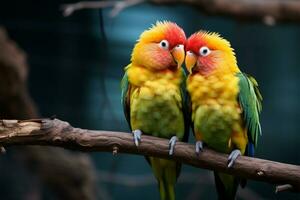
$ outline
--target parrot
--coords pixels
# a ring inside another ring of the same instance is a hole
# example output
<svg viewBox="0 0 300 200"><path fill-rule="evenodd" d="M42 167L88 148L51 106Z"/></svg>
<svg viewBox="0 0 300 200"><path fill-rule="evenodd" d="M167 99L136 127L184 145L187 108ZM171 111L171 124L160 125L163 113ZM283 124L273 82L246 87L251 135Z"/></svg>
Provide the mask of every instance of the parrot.
<svg viewBox="0 0 300 200"><path fill-rule="evenodd" d="M167 21L158 21L153 25L142 33L134 47L131 56L131 63L125 67L125 73L121 82L122 94L121 101L126 119L133 134L133 141L137 147L142 141L141 135L144 134L167 139L169 140L169 155L173 155L175 145L177 141L187 141L190 124L188 110L186 106L186 93L185 89L186 77L184 70L181 66L184 63L185 55L184 45L186 40L185 32L175 23ZM181 169L181 165L179 162L152 157L146 157L158 182L160 197L161 200L175 200L175 185Z"/></svg>
<svg viewBox="0 0 300 200"><path fill-rule="evenodd" d="M229 154L228 159L228 168L232 167L239 155L254 156L254 151L257 145L258 138L262 133L259 116L262 109L262 96L259 90L257 81L252 77L240 71L237 62L234 50L231 46L230 42L217 33L200 30L189 37L186 42L186 53L185 62L186 68L189 74L186 81L187 92L190 98L190 108L192 129L196 141L195 150L199 157L204 145L219 152ZM239 185L245 188L246 180L230 175L214 171L215 183L219 200L234 200Z"/></svg>

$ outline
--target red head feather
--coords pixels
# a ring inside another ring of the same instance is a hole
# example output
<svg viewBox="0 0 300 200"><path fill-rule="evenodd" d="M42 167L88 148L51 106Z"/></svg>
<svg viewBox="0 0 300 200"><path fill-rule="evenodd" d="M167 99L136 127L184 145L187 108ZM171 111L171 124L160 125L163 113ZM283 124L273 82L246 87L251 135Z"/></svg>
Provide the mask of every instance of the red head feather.
<svg viewBox="0 0 300 200"><path fill-rule="evenodd" d="M169 22L165 22L167 26L166 27L165 35L165 39L168 40L169 44L169 48L172 49L177 45L180 44L185 44L186 38L184 31L175 23Z"/></svg>
<svg viewBox="0 0 300 200"><path fill-rule="evenodd" d="M203 34L195 33L189 37L186 43L186 51L191 51L197 55L199 54L199 51L200 47L205 46L207 46L207 42L205 41L204 36Z"/></svg>

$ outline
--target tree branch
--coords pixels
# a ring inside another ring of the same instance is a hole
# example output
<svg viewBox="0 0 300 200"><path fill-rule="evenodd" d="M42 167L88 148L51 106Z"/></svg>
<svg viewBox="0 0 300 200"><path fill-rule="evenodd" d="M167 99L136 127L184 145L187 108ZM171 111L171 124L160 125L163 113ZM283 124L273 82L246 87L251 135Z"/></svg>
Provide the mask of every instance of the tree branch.
<svg viewBox="0 0 300 200"><path fill-rule="evenodd" d="M91 8L95 9L99 8L103 8L112 7L111 17L114 17L125 8L139 4L144 2L148 2L161 5L178 4L185 4L190 5L200 10L204 13L211 15L227 16L241 20L256 21L261 21L268 25L275 25L276 22L300 22L300 1L292 0L271 0L267 1L255 0L147 0L121 0L119 1L112 1L84 2L80 2L72 4L66 4L62 6L64 16L70 16L74 11L82 9Z"/></svg>
<svg viewBox="0 0 300 200"><path fill-rule="evenodd" d="M149 136L143 135L141 144L137 148L133 142L132 135L127 133L120 132L100 131L96 131L74 128L66 122L55 119L35 119L31 120L0 120L0 146L23 145L43 145L58 146L70 149L84 151L110 151L143 155L171 159L196 167L219 171L245 178L277 184L289 184L293 187L293 191L300 191L300 166L299 166L243 156L238 158L233 168L227 168L227 155L221 154L206 148L198 157L194 151L194 146L181 142L177 142L174 156L169 156L168 151L169 144L167 140Z"/></svg>
<svg viewBox="0 0 300 200"><path fill-rule="evenodd" d="M151 2L159 4L181 3L188 4L195 7L199 9L204 13L211 15L228 16L239 20L256 21L261 21L268 25L275 25L276 22L300 22L300 1L294 0L270 0L266 1L258 0L151 0Z"/></svg>

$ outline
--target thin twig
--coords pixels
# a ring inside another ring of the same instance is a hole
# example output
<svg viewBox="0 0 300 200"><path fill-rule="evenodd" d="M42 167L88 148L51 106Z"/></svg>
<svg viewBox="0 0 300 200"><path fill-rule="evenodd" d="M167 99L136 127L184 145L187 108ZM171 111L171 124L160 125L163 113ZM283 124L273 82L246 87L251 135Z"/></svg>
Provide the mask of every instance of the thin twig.
<svg viewBox="0 0 300 200"><path fill-rule="evenodd" d="M63 16L67 17L68 16L72 15L75 11L85 9L94 9L110 7L114 6L117 3L114 1L93 1L89 2L81 2L70 4L63 4L61 7L62 12L63 10Z"/></svg>
<svg viewBox="0 0 300 200"><path fill-rule="evenodd" d="M63 16L65 16L66 17L71 15L76 11L84 9L94 9L107 8L112 7L112 9L110 13L110 17L114 17L116 16L122 11L126 8L129 7L139 4L145 1L146 0L125 0L123 1L85 1L72 4L65 4L61 6L61 8L63 12Z"/></svg>
<svg viewBox="0 0 300 200"><path fill-rule="evenodd" d="M115 5L110 13L110 16L113 17L117 16L120 12L129 7L139 4L144 2L146 0L127 0L123 1L119 1L121 2L115 4Z"/></svg>
<svg viewBox="0 0 300 200"><path fill-rule="evenodd" d="M294 189L292 185L288 184L283 184L285 185L280 185L276 186L275 193L277 193L285 191L293 191L293 189Z"/></svg>

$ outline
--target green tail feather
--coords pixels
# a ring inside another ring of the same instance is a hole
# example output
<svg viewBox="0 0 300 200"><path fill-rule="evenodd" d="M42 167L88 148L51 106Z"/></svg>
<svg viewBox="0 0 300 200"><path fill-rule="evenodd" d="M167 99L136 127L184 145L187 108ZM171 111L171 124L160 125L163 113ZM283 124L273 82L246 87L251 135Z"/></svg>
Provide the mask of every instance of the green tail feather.
<svg viewBox="0 0 300 200"><path fill-rule="evenodd" d="M239 183L238 179L236 177L226 174L214 172L215 180L215 184L217 189L218 195L218 199L221 200L234 200L235 198Z"/></svg>
<svg viewBox="0 0 300 200"><path fill-rule="evenodd" d="M178 174L180 170L180 166L181 165L176 162L168 160L157 158L152 157L148 157L147 161L148 160L151 166L159 185L160 197L161 200L175 200L175 186Z"/></svg>
<svg viewBox="0 0 300 200"><path fill-rule="evenodd" d="M175 193L174 186L175 185L169 184L165 181L164 180L160 180L159 183L160 199L163 200L175 200Z"/></svg>

